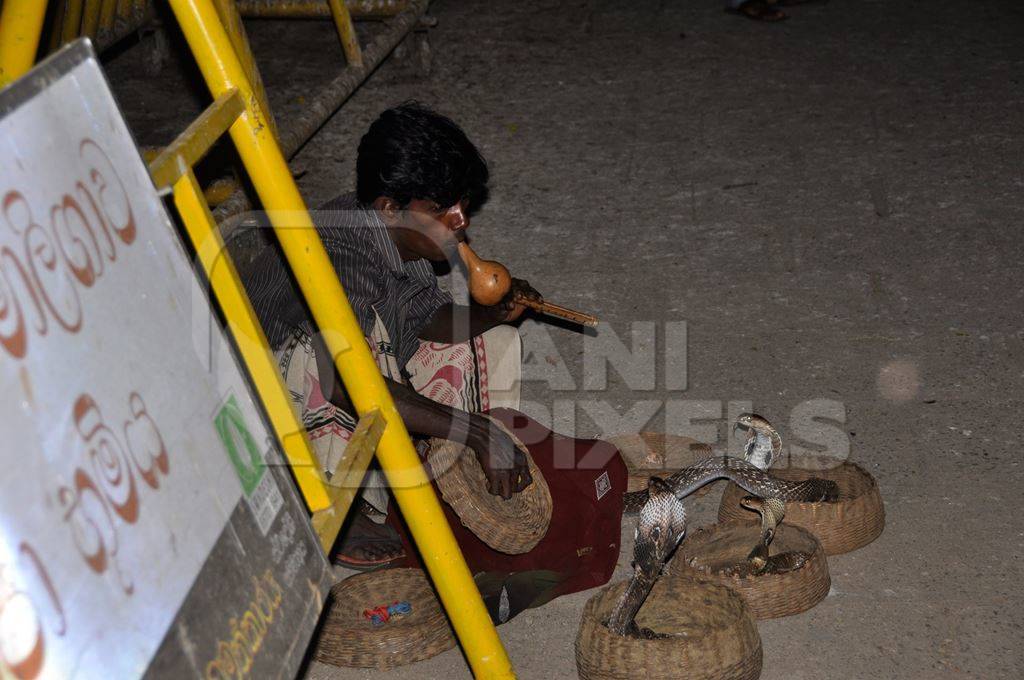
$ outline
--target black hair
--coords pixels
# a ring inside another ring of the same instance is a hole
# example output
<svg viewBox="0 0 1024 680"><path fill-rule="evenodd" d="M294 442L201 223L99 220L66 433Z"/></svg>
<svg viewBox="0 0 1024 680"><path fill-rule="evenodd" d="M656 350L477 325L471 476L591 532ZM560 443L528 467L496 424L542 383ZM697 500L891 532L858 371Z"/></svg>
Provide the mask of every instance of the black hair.
<svg viewBox="0 0 1024 680"><path fill-rule="evenodd" d="M485 197L489 173L486 162L478 150L455 122L415 102L409 102L387 110L377 118L360 141L357 158L357 199L364 205L369 205L379 196L389 197L405 208L412 199L433 200L440 208L447 208L465 199L472 205L481 203Z"/></svg>

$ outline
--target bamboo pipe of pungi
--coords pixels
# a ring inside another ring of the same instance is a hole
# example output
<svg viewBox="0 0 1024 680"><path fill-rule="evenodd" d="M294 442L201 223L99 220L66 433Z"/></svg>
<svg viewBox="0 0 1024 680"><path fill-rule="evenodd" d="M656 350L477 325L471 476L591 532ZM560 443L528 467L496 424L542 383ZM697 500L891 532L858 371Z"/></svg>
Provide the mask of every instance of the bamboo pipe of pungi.
<svg viewBox="0 0 1024 680"><path fill-rule="evenodd" d="M468 285L471 296L479 304L488 306L496 304L505 296L511 287L512 280L508 269L501 263L480 258L464 240L458 243L458 251L468 270ZM524 305L539 312L565 319L584 326L597 327L598 319L594 316L541 300L534 300L516 295L514 302Z"/></svg>

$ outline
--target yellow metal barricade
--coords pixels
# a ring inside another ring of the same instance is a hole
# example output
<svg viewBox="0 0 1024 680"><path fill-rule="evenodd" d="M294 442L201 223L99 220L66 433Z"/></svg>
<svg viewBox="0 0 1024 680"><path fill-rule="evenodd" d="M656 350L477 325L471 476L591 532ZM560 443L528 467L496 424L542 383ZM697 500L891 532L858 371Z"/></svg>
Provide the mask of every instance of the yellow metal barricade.
<svg viewBox="0 0 1024 680"><path fill-rule="evenodd" d="M360 49L353 24L353 17L364 19L381 19L395 16L408 6L405 0L244 0L216 0L217 9L245 66L247 46L240 46L235 37L240 31L233 24L233 16L288 18L330 18L334 21L348 64L356 66L360 64ZM24 10L45 14L48 5L54 10L51 37L47 49L52 52L64 44L79 37L89 37L102 50L149 23L154 16L154 3L163 0L59 0L49 3L45 0L4 0L0 5L14 5ZM249 71L253 84L257 89L258 75Z"/></svg>
<svg viewBox="0 0 1024 680"><path fill-rule="evenodd" d="M223 94L173 143L161 152L150 164L150 170L157 188L173 187L175 202L199 260L222 309L230 331L252 377L308 507L313 513L330 508L332 504L330 491L304 435L304 431L289 403L286 390L257 319L231 260L226 255L226 249L192 169L213 144L239 118L245 107L238 90L233 89ZM329 550L337 533L320 537L325 550Z"/></svg>
<svg viewBox="0 0 1024 680"><path fill-rule="evenodd" d="M230 134L268 215L296 281L333 358L337 370L360 416L379 410L385 424L376 453L397 502L410 529L476 677L513 677L510 663L410 439L377 366L276 141L265 124L265 117L210 0L169 0L213 97L219 98L237 88L246 109L230 129Z"/></svg>
<svg viewBox="0 0 1024 680"><path fill-rule="evenodd" d="M355 488L374 450L476 677L484 678L514 678L508 658L406 430L286 164L258 94L214 3L221 0L169 0L215 101L176 142L162 151L152 162L151 171L158 186L172 186L176 206L269 416L313 516L313 523L325 549L329 548L354 497ZM288 262L360 416L359 425L331 484L325 480L291 405L266 340L226 250L192 168L224 130L229 131L272 224ZM0 56L0 76L10 81L22 75L33 63L43 19L30 0L6 0L0 26ZM101 25L110 10L140 12L145 0L88 3L99 11ZM82 21L83 0L68 0L65 6L65 26Z"/></svg>
<svg viewBox="0 0 1024 680"><path fill-rule="evenodd" d="M213 0L218 14L265 114L267 124L275 131L287 158L292 157L409 32L413 30L426 9L429 0ZM287 126L279 128L270 109L266 92L241 20L242 16L249 17L302 18L321 17L333 19L348 66L329 82L307 97L308 102ZM44 23L50 26L50 37L44 52L56 50L61 45L80 36L89 36L100 51L133 33L155 24L154 3L165 0L41 0L0 0L0 6L9 28L0 27L0 32L6 39L0 42L0 87L13 78L8 74L24 72L34 61L40 37L40 28ZM221 223L249 207L245 191L233 177L221 177L205 187L204 192L211 204L218 207L215 217ZM353 23L353 19L389 19L388 26L363 49ZM51 21L44 20L47 6L52 11ZM36 42L28 45L23 36Z"/></svg>
<svg viewBox="0 0 1024 680"><path fill-rule="evenodd" d="M270 127L273 134L277 136L277 129L269 105L267 97L242 21L235 4L235 0L214 0L214 4L221 22L227 34L241 65L263 112L265 121Z"/></svg>

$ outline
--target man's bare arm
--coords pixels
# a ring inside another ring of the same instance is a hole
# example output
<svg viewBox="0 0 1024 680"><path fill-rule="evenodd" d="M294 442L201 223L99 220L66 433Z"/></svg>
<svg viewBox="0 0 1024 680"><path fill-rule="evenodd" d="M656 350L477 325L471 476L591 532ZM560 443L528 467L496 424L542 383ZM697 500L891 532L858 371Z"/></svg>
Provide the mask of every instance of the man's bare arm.
<svg viewBox="0 0 1024 680"><path fill-rule="evenodd" d="M494 313L494 307L486 307L474 304L467 306L450 303L438 309L427 324L419 333L420 339L433 342L454 343L463 342L503 323L503 318L499 315Z"/></svg>
<svg viewBox="0 0 1024 680"><path fill-rule="evenodd" d="M516 320L525 311L526 307L513 301L515 296L519 295L538 300L542 297L527 281L520 279L513 279L512 287L503 300L492 306L484 306L473 303L468 306L450 303L438 309L424 328L419 333L420 339L435 342L454 343L463 342L501 324Z"/></svg>
<svg viewBox="0 0 1024 680"><path fill-rule="evenodd" d="M422 396L409 386L385 377L385 381L398 411L410 433L421 437L438 437L465 444L474 450L484 470L488 483L488 491L506 498L526 488L532 481L526 459L508 435L493 427L488 419L479 414L462 411ZM321 338L315 340L315 352L321 389L333 404L351 413L356 413L348 395L337 375Z"/></svg>

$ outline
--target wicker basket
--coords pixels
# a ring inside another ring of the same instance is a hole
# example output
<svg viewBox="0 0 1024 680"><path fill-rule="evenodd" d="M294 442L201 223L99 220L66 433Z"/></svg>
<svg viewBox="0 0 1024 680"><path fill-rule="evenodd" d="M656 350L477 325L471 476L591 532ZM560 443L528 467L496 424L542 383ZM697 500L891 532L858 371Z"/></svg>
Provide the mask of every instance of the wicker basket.
<svg viewBox="0 0 1024 680"><path fill-rule="evenodd" d="M666 477L711 455L711 450L709 445L687 437L653 432L642 432L638 434L620 435L606 439L621 452L629 472L627 492L643 490L648 489L648 479L653 476ZM707 493L713 485L709 484L698 490L694 495L702 495Z"/></svg>
<svg viewBox="0 0 1024 680"><path fill-rule="evenodd" d="M721 573L723 569L743 562L760 537L760 524L734 520L699 529L687 537L666 569L671 573L696 572L730 587L743 596L750 611L758 619L776 618L795 614L808 610L827 596L830 586L830 579L826 557L819 541L809 532L797 526L781 524L770 547L771 555L794 550L810 555L806 563L798 569L785 573L742 576L732 576Z"/></svg>
<svg viewBox="0 0 1024 680"><path fill-rule="evenodd" d="M875 479L858 465L848 462L831 467L835 463L819 457L793 458L791 467L770 470L778 478L795 481L816 477L836 481L839 487L841 497L835 502L810 503L788 502L784 523L804 527L817 537L827 555L842 554L867 545L882 533L885 523L884 505ZM742 507L739 502L747 493L731 482L723 495L719 511L719 520L756 520L756 514Z"/></svg>
<svg viewBox="0 0 1024 680"><path fill-rule="evenodd" d="M627 585L622 582L606 587L590 599L585 606L575 645L578 676L587 680L681 679L690 680L751 680L760 676L762 661L762 647L755 621L740 596L730 589L704 577L685 573L665 575L658 581L637 616L638 625L673 637L651 640L620 636L610 632L604 624Z"/></svg>
<svg viewBox="0 0 1024 680"><path fill-rule="evenodd" d="M315 642L315 657L318 661L338 666L370 668L385 670L430 658L455 646L456 641L447 619L424 573L417 569L387 569L349 577L332 588L328 610ZM396 602L410 602L413 611L401 618L392 618L382 626L374 627L362 612L383 605L389 605Z"/></svg>
<svg viewBox="0 0 1024 680"><path fill-rule="evenodd" d="M443 499L452 509L466 527L491 548L509 554L523 554L533 549L546 533L552 516L553 504L549 488L541 472L533 461L526 446L500 422L491 417L492 422L503 429L526 455L533 480L529 487L506 500L487 491L486 477L473 451L462 445L442 439L431 439L428 460Z"/></svg>

